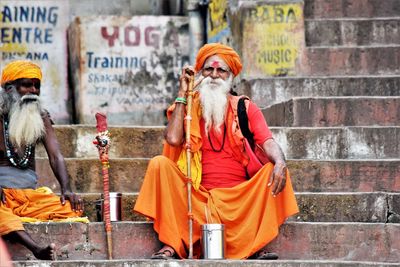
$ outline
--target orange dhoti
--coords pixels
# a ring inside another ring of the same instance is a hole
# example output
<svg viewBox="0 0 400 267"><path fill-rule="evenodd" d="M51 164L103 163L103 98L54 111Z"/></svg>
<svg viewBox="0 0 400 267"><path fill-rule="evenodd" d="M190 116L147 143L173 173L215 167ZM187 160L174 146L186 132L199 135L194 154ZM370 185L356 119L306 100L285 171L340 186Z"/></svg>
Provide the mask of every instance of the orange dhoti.
<svg viewBox="0 0 400 267"><path fill-rule="evenodd" d="M74 212L71 207L69 201L66 201L65 205L62 205L60 201L60 197L54 194L32 189L3 189L6 199L6 205L0 201L0 235L5 235L14 231L24 230L23 223L25 221L75 221L70 219L74 218L78 221L86 222L87 218L75 218L81 216L82 212Z"/></svg>
<svg viewBox="0 0 400 267"><path fill-rule="evenodd" d="M207 190L201 186L198 191L192 189L192 210L194 218L193 229L193 239L195 256L199 258L199 241L201 233L201 225L206 223L205 206L209 212L209 223L220 223L225 225L226 245L226 259L243 259L250 256L262 248L278 235L279 226L284 222L286 218L298 212L298 209L289 175L287 177L286 185L283 191L274 198L271 192L271 187L267 186L269 178L273 170L273 164L268 163L253 177L249 180L231 188L218 188ZM137 201L134 210L153 220L155 230L158 234L161 242L174 248L179 257L187 259L187 250L189 243L187 192L185 175L178 169L177 164L164 156L157 156L151 160Z"/></svg>

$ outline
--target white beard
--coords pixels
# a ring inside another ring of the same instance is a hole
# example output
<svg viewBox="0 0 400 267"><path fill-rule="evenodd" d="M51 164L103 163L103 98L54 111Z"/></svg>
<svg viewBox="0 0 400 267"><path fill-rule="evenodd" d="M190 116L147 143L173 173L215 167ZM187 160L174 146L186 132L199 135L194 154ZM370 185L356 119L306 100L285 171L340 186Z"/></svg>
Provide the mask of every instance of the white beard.
<svg viewBox="0 0 400 267"><path fill-rule="evenodd" d="M9 116L9 132L10 140L14 146L16 146L20 148L24 145L34 145L39 139L43 137L45 133L45 129L43 120L41 116L41 110L42 112L40 101L38 96L34 95L26 95L21 97L19 101L15 102L12 104Z"/></svg>
<svg viewBox="0 0 400 267"><path fill-rule="evenodd" d="M225 115L228 99L227 95L231 88L233 79L232 73L226 81L220 78L216 79L212 79L211 77L204 78L202 82L199 87L200 95L200 99L202 106L202 115L205 122L205 128L207 135L212 126L216 132L221 133L220 126L224 123Z"/></svg>

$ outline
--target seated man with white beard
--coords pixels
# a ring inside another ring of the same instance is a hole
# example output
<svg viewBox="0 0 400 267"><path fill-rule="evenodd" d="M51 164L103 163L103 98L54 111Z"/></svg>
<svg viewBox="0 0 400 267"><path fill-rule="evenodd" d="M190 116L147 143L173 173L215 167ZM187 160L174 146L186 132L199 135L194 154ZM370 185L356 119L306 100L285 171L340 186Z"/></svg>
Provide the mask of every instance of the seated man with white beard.
<svg viewBox="0 0 400 267"><path fill-rule="evenodd" d="M209 223L225 224L226 248L225 255L226 259L276 259L278 255L265 251L264 247L277 236L279 227L287 217L297 213L298 209L282 150L274 140L260 110L253 102L246 100L249 127L254 136L254 141L263 148L270 161L251 177L245 172L250 158L244 148L244 138L239 127L237 112L238 102L241 97L232 95L231 91L233 78L240 73L242 66L238 54L230 47L219 44L207 44L198 51L195 67L184 67L181 75L179 92L174 104L168 110L169 121L164 134L165 138L163 156L157 156L150 161L134 210L154 221L154 229L158 234L159 239L164 245L160 250L152 255L152 259L188 258L189 238L188 220L190 216L193 221L193 250L194 258L201 258L199 242L202 224ZM187 164L185 136L187 107L187 95L190 73L196 73L197 78L195 85L200 84L194 93L190 120L191 176L193 188L191 196L192 214L188 214L187 191Z"/></svg>
<svg viewBox="0 0 400 267"><path fill-rule="evenodd" d="M56 138L51 119L47 111L42 109L39 98L42 75L40 68L35 64L28 61L15 61L8 64L3 70L1 78L0 105L0 235L4 238L21 244L30 249L36 258L46 260L55 259L55 247L53 243L42 246L35 242L24 229L23 222L27 220L32 221L83 221L78 217L82 214L83 204L81 198L74 194L71 190L64 159L60 152L59 145ZM60 185L61 197L46 191L46 188L37 188L37 175L35 171L35 146L38 142L42 142L47 152L51 167Z"/></svg>

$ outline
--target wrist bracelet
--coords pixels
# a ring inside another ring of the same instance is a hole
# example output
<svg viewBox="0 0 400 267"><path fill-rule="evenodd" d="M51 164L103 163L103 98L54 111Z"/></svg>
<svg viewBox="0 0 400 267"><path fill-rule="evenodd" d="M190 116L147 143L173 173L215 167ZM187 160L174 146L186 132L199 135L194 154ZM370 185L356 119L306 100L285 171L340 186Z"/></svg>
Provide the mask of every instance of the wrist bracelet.
<svg viewBox="0 0 400 267"><path fill-rule="evenodd" d="M175 100L175 103L181 103L186 105L187 103L187 102L186 98L181 97L177 97Z"/></svg>

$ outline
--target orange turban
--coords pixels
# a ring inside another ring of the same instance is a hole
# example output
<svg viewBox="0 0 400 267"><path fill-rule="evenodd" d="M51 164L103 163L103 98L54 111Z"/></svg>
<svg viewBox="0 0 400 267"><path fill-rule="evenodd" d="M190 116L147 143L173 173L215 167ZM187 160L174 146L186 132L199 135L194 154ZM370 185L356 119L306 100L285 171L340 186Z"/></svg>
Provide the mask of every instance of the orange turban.
<svg viewBox="0 0 400 267"><path fill-rule="evenodd" d="M200 71L203 67L204 63L210 56L217 55L223 59L230 68L235 77L242 70L242 66L239 55L230 47L222 44L216 43L211 43L203 46L199 51L197 55L196 60L195 68L196 72Z"/></svg>
<svg viewBox="0 0 400 267"><path fill-rule="evenodd" d="M5 83L14 81L21 78L36 78L40 80L42 79L42 74L41 70L39 66L29 61L19 60L16 61L10 62L11 63L7 64L3 70L1 78L1 84L2 88L5 84Z"/></svg>

